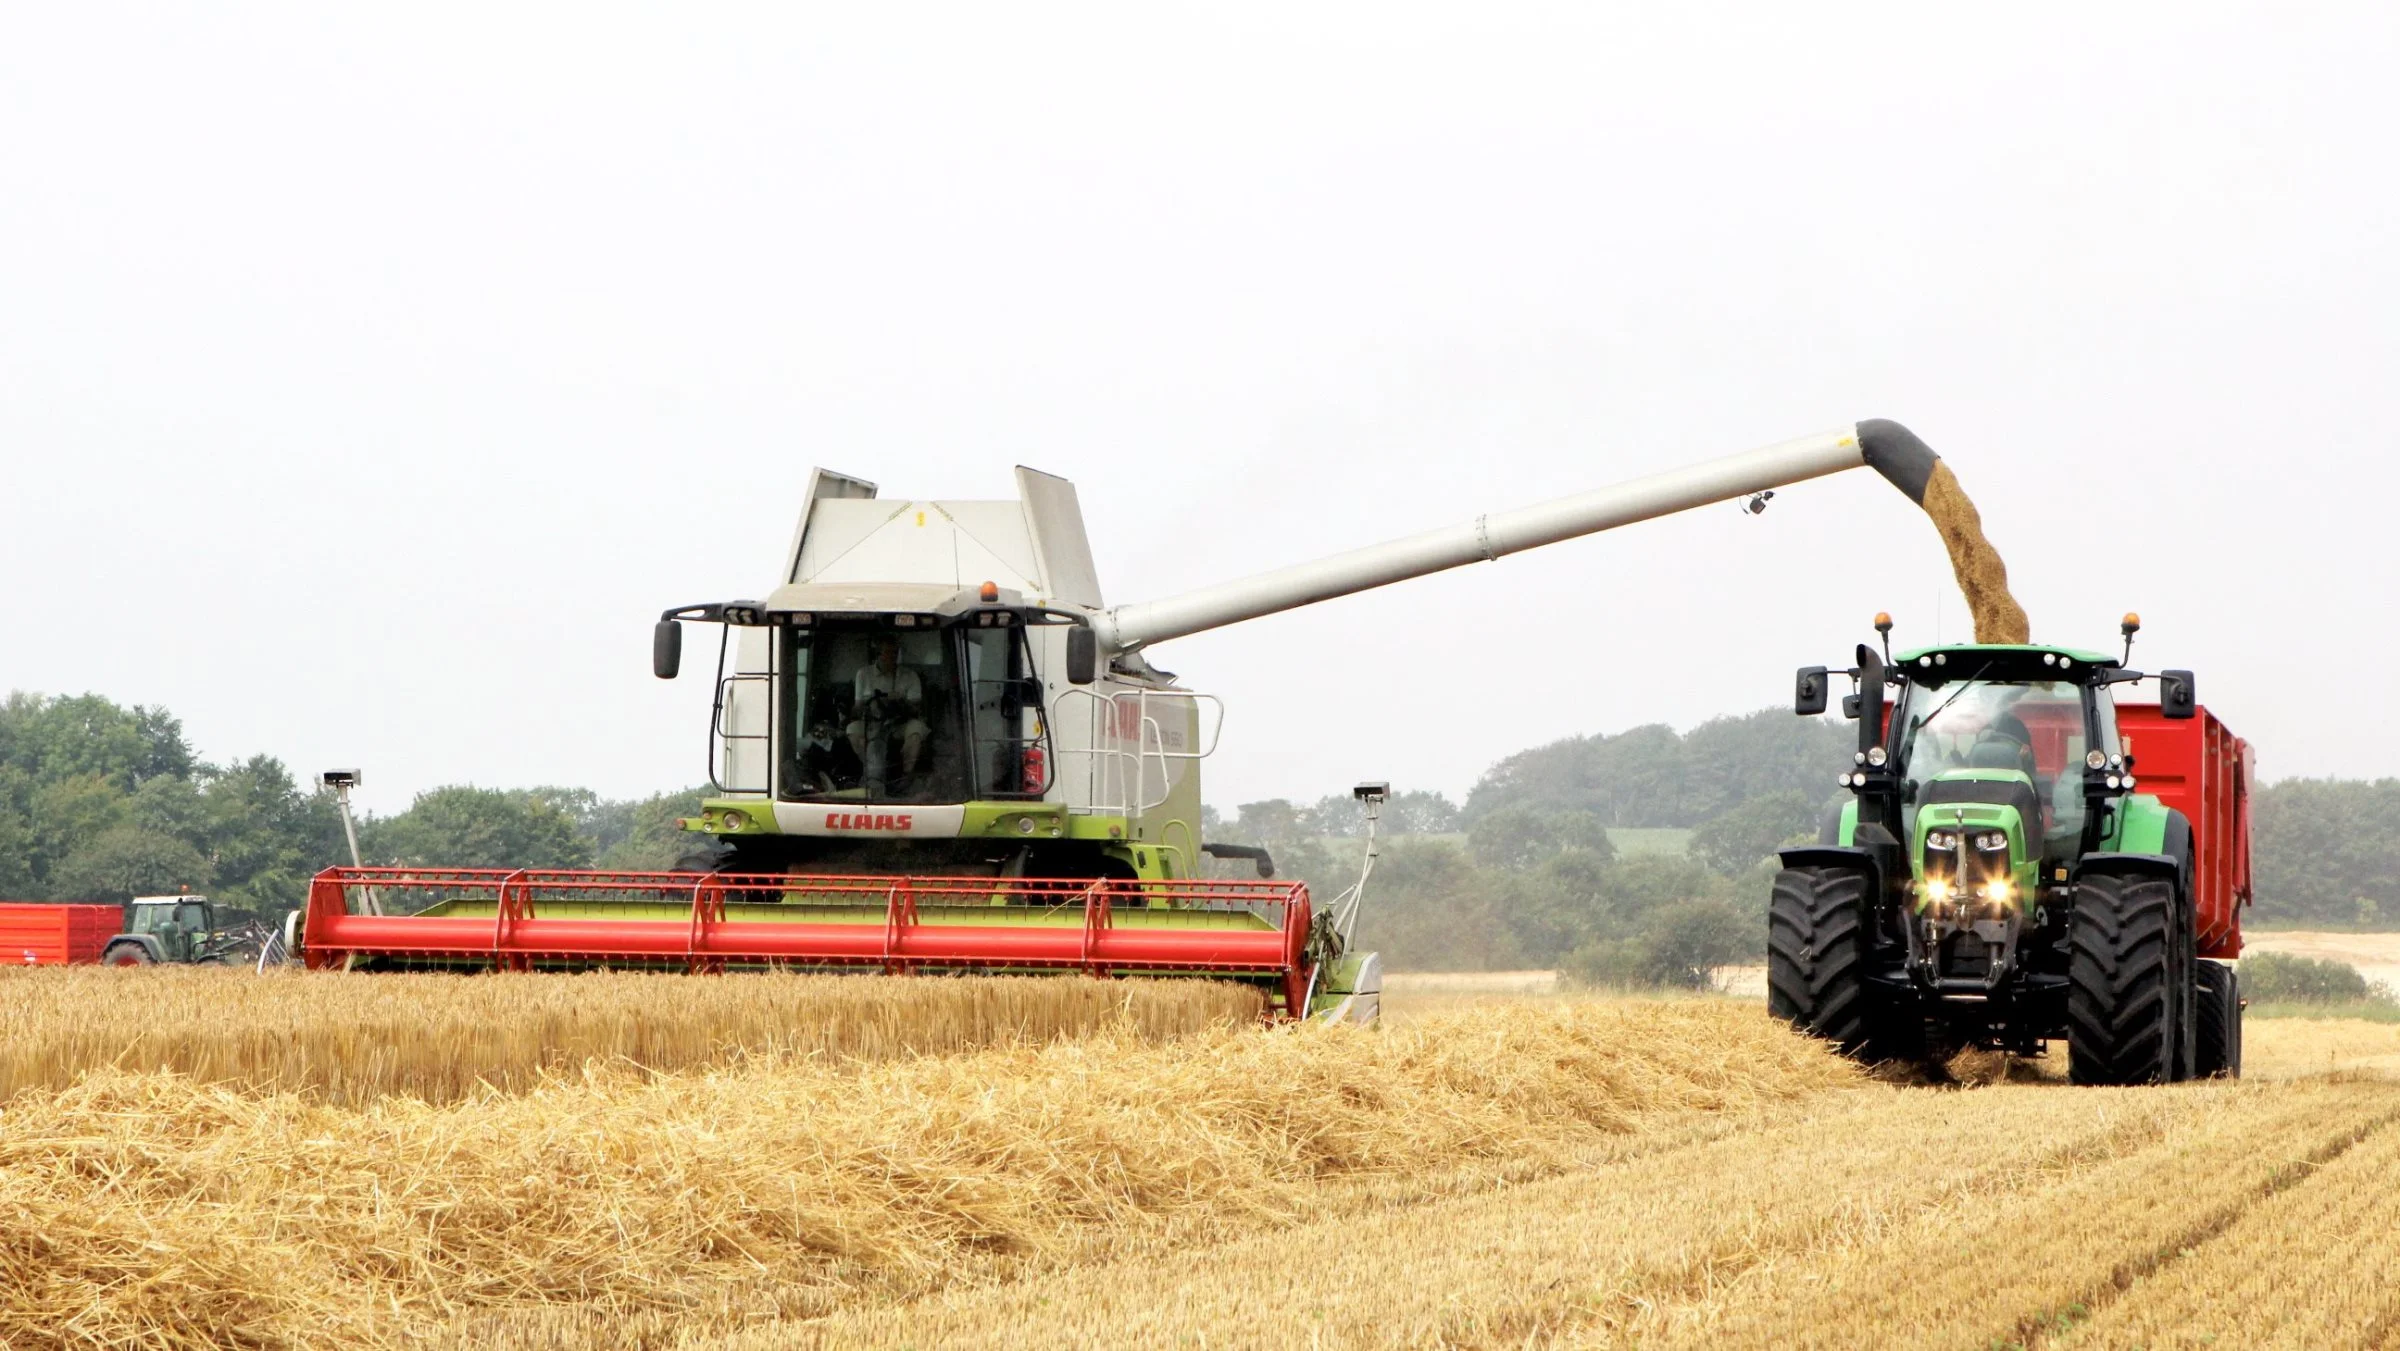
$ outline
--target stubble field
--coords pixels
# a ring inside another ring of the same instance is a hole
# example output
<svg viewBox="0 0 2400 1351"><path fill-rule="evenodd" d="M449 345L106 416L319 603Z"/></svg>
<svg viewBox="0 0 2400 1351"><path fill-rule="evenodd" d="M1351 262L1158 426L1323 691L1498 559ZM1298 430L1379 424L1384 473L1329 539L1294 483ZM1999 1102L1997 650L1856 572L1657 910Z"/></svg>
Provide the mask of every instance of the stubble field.
<svg viewBox="0 0 2400 1351"><path fill-rule="evenodd" d="M2129 1090L2076 1089L2045 1063L1962 1057L1945 1087L1878 1080L1785 1033L1749 1000L1595 998L1398 982L1382 1029L1261 1029L1239 992L1135 984L816 978L379 977L84 971L0 973L8 1094L0 1103L0 1346L1842 1346L2400 1346L2400 1025L2263 1019L2250 1027L2248 1080ZM211 1009L250 1019L211 1039Z"/></svg>

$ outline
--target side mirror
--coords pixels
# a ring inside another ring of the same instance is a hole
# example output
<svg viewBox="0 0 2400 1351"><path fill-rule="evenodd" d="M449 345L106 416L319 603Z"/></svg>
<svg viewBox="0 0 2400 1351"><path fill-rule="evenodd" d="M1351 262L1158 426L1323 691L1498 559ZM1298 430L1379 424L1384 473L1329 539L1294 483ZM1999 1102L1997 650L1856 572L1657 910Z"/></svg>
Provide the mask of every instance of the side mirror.
<svg viewBox="0 0 2400 1351"><path fill-rule="evenodd" d="M653 660L654 675L658 678L669 680L676 678L680 670L681 636L680 623L673 619L660 619L654 629Z"/></svg>
<svg viewBox="0 0 2400 1351"><path fill-rule="evenodd" d="M1827 681L1828 671L1824 666L1800 667L1795 680L1794 713L1800 716L1823 715L1828 705Z"/></svg>
<svg viewBox="0 0 2400 1351"><path fill-rule="evenodd" d="M2159 673L2161 715L2170 719L2189 719L2195 716L2197 709L2193 672L2186 670L2169 670Z"/></svg>
<svg viewBox="0 0 2400 1351"><path fill-rule="evenodd" d="M1079 624L1066 631L1066 678L1073 685L1089 685L1097 679L1098 654L1096 634L1090 627Z"/></svg>

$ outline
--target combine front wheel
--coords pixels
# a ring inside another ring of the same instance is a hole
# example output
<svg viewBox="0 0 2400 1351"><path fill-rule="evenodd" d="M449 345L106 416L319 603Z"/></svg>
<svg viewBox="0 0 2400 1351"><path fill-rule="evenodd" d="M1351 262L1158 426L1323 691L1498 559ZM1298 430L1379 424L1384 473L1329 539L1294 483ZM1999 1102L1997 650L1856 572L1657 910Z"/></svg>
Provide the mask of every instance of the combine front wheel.
<svg viewBox="0 0 2400 1351"><path fill-rule="evenodd" d="M2179 1077L2188 1064L2179 1050L2190 1042L2184 1024L2192 980L2189 938L2177 934L2183 918L2172 879L2096 872L2085 874L2076 885L2070 934L2068 1021L2071 1078L2078 1084L2117 1085L2169 1082Z"/></svg>
<svg viewBox="0 0 2400 1351"><path fill-rule="evenodd" d="M1865 979L1869 947L1869 875L1855 868L1787 868L1776 877L1769 913L1768 978L1770 1012L1804 1032L1838 1043L1844 1053L1866 1061L1915 1058L1924 1054L1922 1018L1884 1007Z"/></svg>

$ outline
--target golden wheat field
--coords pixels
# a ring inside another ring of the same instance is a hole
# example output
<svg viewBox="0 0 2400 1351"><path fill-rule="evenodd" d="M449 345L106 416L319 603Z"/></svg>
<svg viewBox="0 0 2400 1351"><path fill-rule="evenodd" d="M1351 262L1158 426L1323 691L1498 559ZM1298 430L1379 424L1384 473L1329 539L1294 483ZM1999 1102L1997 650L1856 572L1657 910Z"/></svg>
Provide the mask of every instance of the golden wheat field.
<svg viewBox="0 0 2400 1351"><path fill-rule="evenodd" d="M437 1346L762 1348L792 1346L2400 1346L2400 1025L2273 1020L2251 1026L2249 1080L2135 1090L2075 1089L2044 1063L1963 1057L1943 1087L1873 1078L1776 1026L1754 1002L1430 989L1377 1029L1260 1027L1243 992L1202 985L818 978L418 977L86 970L0 973L0 1346Z"/></svg>

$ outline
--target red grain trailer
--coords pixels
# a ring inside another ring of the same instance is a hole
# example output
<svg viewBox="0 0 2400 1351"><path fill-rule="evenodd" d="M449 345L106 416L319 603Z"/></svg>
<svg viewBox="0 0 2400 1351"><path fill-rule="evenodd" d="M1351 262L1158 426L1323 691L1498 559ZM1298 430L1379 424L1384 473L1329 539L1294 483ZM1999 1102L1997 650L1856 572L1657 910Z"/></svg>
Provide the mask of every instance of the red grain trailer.
<svg viewBox="0 0 2400 1351"><path fill-rule="evenodd" d="M2252 897L2250 788L2255 765L2251 747L2204 707L2188 719L2167 719L2156 705L2120 705L2117 711L2120 739L2142 793L2152 794L2188 819L2192 835L2191 897L2196 919L2198 957L2232 961L2241 954L2240 910Z"/></svg>
<svg viewBox="0 0 2400 1351"><path fill-rule="evenodd" d="M122 909L104 904L0 902L0 963L24 965L98 964L110 939L120 933Z"/></svg>

